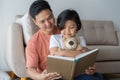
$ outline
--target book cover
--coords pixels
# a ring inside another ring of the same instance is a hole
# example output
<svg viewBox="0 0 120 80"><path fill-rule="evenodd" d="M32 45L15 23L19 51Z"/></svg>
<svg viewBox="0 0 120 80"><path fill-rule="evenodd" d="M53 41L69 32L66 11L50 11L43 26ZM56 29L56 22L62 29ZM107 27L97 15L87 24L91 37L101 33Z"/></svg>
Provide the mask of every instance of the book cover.
<svg viewBox="0 0 120 80"><path fill-rule="evenodd" d="M57 72L61 74L65 80L73 80L74 77L78 76L84 72L85 70L86 69L91 66L93 66L94 62L96 61L96 57L98 52L98 49L94 49L89 51L88 51L84 53L82 53L76 56L75 58L69 57L58 56L48 55L47 62L47 72Z"/></svg>

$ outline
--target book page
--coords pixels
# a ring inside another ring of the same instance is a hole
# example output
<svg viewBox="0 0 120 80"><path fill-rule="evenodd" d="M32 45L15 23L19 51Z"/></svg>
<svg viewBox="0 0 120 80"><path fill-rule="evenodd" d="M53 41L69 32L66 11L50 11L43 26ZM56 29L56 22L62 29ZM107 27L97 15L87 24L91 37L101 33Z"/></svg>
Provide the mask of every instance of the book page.
<svg viewBox="0 0 120 80"><path fill-rule="evenodd" d="M53 55L48 55L48 57L53 58L62 59L63 60L74 61L76 59L71 57L66 57Z"/></svg>
<svg viewBox="0 0 120 80"><path fill-rule="evenodd" d="M88 51L80 54L75 57L76 60L83 57L92 53L98 50L99 49L94 49L89 51Z"/></svg>
<svg viewBox="0 0 120 80"><path fill-rule="evenodd" d="M80 54L78 55L74 58L70 57L66 57L53 55L48 55L48 57L60 59L71 61L77 62L75 61L77 61L81 58L94 52L98 50L99 49L94 49Z"/></svg>

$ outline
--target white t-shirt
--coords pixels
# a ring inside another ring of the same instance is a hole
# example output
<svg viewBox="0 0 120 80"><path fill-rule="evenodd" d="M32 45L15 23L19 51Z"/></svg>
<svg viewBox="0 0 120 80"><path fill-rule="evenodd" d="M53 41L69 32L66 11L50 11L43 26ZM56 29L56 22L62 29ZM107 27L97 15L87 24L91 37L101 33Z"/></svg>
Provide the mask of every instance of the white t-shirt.
<svg viewBox="0 0 120 80"><path fill-rule="evenodd" d="M49 48L57 47L62 48L63 48L62 41L62 35L61 34L57 34L55 35L51 35L50 41L50 45ZM86 42L83 36L80 36L80 44L82 47L86 47Z"/></svg>

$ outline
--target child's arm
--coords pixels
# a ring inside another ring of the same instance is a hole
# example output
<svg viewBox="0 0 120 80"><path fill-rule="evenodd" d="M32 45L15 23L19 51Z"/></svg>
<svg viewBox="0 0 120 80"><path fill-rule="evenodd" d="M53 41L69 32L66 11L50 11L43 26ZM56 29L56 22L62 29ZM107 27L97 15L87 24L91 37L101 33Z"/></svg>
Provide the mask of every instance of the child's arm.
<svg viewBox="0 0 120 80"><path fill-rule="evenodd" d="M83 47L83 49L81 50L77 50L73 51L61 49L60 51L59 49L57 50L56 51L54 49L55 53L54 51L54 55L63 56L72 57L76 57L78 54L88 51L87 47Z"/></svg>
<svg viewBox="0 0 120 80"><path fill-rule="evenodd" d="M58 52L59 46L59 40L58 42L59 38L58 40L59 36L60 35L51 35L50 39L49 50L51 55L55 55L56 52Z"/></svg>
<svg viewBox="0 0 120 80"><path fill-rule="evenodd" d="M49 49L50 51L51 56L52 55L57 55L54 53L58 52L58 47L53 47Z"/></svg>

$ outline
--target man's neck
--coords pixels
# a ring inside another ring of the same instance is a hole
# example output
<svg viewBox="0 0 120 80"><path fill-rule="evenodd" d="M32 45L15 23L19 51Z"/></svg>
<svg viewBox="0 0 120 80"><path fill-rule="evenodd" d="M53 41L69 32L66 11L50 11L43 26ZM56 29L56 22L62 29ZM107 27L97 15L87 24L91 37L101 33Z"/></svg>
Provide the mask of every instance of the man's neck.
<svg viewBox="0 0 120 80"><path fill-rule="evenodd" d="M45 34L48 35L52 35L53 34L52 30L51 32L41 31Z"/></svg>

